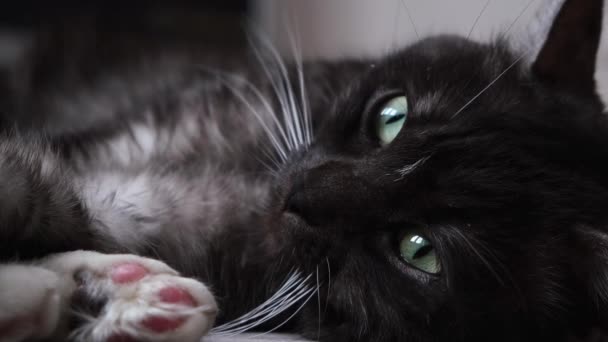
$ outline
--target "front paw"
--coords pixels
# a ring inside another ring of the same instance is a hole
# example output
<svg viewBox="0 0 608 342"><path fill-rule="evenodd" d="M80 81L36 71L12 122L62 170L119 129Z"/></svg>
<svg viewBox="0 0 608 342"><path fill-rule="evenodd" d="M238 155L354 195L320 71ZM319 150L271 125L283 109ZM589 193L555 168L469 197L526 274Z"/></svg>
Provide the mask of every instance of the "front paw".
<svg viewBox="0 0 608 342"><path fill-rule="evenodd" d="M162 262L132 255L106 255L94 252L77 251L55 255L43 260L39 265L55 274L59 284L57 291L60 295L61 310L55 311L64 313L53 334L54 338L78 341L197 341L212 327L217 311L217 307L213 296L203 284L195 280L182 277L175 271ZM21 341L28 338L46 337L36 335L6 341ZM0 325L0 341L3 341L3 332Z"/></svg>

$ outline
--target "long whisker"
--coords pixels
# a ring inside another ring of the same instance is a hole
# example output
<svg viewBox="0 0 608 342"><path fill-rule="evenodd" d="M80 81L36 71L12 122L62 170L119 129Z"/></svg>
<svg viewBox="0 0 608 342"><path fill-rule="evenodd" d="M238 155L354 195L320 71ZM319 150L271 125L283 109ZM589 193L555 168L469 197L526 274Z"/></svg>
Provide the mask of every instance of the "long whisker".
<svg viewBox="0 0 608 342"><path fill-rule="evenodd" d="M502 35L507 36L511 30L514 26L528 9L535 1L536 0L530 0L524 8L523 8L512 22L504 33L504 34Z"/></svg>
<svg viewBox="0 0 608 342"><path fill-rule="evenodd" d="M490 262L486 258L465 235L459 229L454 229L453 232L457 233L463 241L467 244L470 249L479 259L494 276L501 285L504 285L504 282L502 278L496 271Z"/></svg>
<svg viewBox="0 0 608 342"><path fill-rule="evenodd" d="M274 123L279 131L280 136L283 140L287 147L287 151L290 150L288 137L283 127L280 121L279 121L275 111L270 103L258 88L253 84L245 78L241 76L229 74L233 79L237 79L238 81L243 83L249 87L249 88L260 101L264 107L270 114Z"/></svg>
<svg viewBox="0 0 608 342"><path fill-rule="evenodd" d="M296 125L295 129L296 129L299 145L297 146L301 146L305 144L305 135L303 130L302 113L299 111L300 107L304 105L303 102L298 106L293 89L293 85L289 79L287 69L279 53L270 45L275 56L278 59L279 65L285 76L286 87L289 93L292 106L291 116ZM292 25L284 25L288 28L287 30L293 57L296 62L296 70L301 71L302 66L299 57L300 53L299 48L299 44L296 43L296 33L294 33ZM300 90L302 90L303 80L298 73L298 81L300 86ZM297 19L293 18L291 22L297 24Z"/></svg>
<svg viewBox="0 0 608 342"><path fill-rule="evenodd" d="M284 143L288 151L292 150L294 146L291 146L290 139L288 138L289 132L286 133L283 127L283 124L279 121L278 117L274 108L268 99L263 95L261 90L243 76L224 73L232 78L237 80L245 84L254 94L260 101L264 107L272 117L272 120L275 124ZM281 102L281 98L277 92L277 97ZM215 72L222 74L221 70ZM272 78L271 82L275 80Z"/></svg>
<svg viewBox="0 0 608 342"><path fill-rule="evenodd" d="M274 305L277 301L277 299L282 299L283 295L298 289L300 285L300 275L296 272L290 272L287 279L284 283L270 298L260 305L249 312L230 322L213 328L211 332L215 333L229 331L233 327L249 321L261 314L263 314L268 307Z"/></svg>
<svg viewBox="0 0 608 342"><path fill-rule="evenodd" d="M262 148L261 151L263 155L267 160L265 160L261 157L257 157L257 160L269 171L273 173L275 173L281 166L281 164L271 152L266 148Z"/></svg>
<svg viewBox="0 0 608 342"><path fill-rule="evenodd" d="M396 0L395 4L396 4L394 21L393 26L393 30L391 46L392 50L395 50L398 44L399 44L398 40L399 40L398 34L399 28L399 22L401 13L400 8L401 7L400 0Z"/></svg>
<svg viewBox="0 0 608 342"><path fill-rule="evenodd" d="M251 322L244 325L238 326L232 329L228 330L213 332L213 335L218 336L234 336L248 331L259 326L283 312L288 308L297 303L303 298L311 293L314 293L314 289L307 288L303 290L299 289L294 295L284 299L272 306L267 308L263 311L247 319Z"/></svg>
<svg viewBox="0 0 608 342"><path fill-rule="evenodd" d="M300 126L298 120L295 120L295 116L298 111L297 104L295 100L293 92L291 89L291 80L286 66L282 58L274 46L269 42L267 38L258 34L258 38L269 52L270 52L279 69L282 80L281 84L282 86L282 90L286 96L290 110L285 110L283 114L289 114L289 116L286 115L292 132L294 141L296 146L299 146L303 144L303 140Z"/></svg>
<svg viewBox="0 0 608 342"><path fill-rule="evenodd" d="M312 292L310 294L298 308L295 312L286 319L283 322L272 329L266 332L252 336L252 338L256 338L271 333L284 325L291 320L294 316L298 314L310 300L319 290L318 286L317 288L313 288Z"/></svg>
<svg viewBox="0 0 608 342"><path fill-rule="evenodd" d="M321 296L319 288L320 290L319 273L319 269L317 265L316 272L317 295L318 315L318 329L317 340L320 340L321 326Z"/></svg>
<svg viewBox="0 0 608 342"><path fill-rule="evenodd" d="M254 115L259 122L261 126L268 135L273 145L277 150L283 160L287 160L287 153L281 144L272 130L267 124L263 118L261 114L249 100L245 96L242 92L238 89L227 79L221 74L218 71L216 74L219 80L245 105Z"/></svg>
<svg viewBox="0 0 608 342"><path fill-rule="evenodd" d="M211 333L216 336L232 336L249 330L262 324L281 313L300 301L303 298L311 293L315 289L305 285L312 276L312 274L303 279L298 272L290 273L290 275L284 284L266 301L248 313L230 322L212 329Z"/></svg>
<svg viewBox="0 0 608 342"><path fill-rule="evenodd" d="M303 117L304 139L305 147L308 147L312 141L312 119L309 106L308 99L304 77L302 54L301 47L297 40L290 34L290 41L292 50L292 54L296 64L297 73L299 85L301 113L299 113L298 117Z"/></svg>
<svg viewBox="0 0 608 342"><path fill-rule="evenodd" d="M454 114L451 116L451 120L452 119L458 115L470 105L478 98L483 94L499 80L523 58L530 52L528 51L519 57L492 81L476 95L463 106Z"/></svg>
<svg viewBox="0 0 608 342"><path fill-rule="evenodd" d="M414 31L416 35L417 39L420 39L420 36L417 29L414 21L412 17L408 7L406 3L406 0L401 0L402 5L404 8L411 24Z"/></svg>
<svg viewBox="0 0 608 342"><path fill-rule="evenodd" d="M274 167L273 166L269 164L261 158L257 157L259 158L256 158L258 162L262 164L268 171L272 172L274 171ZM266 153L265 154L266 156Z"/></svg>
<svg viewBox="0 0 608 342"><path fill-rule="evenodd" d="M294 150L297 145L294 136L293 127L287 114L290 111L287 97L281 83L277 81L276 76L270 69L266 63L265 59L262 55L261 51L257 48L256 43L250 39L250 43L253 52L262 67L264 72L268 78L282 110L281 113L284 119L284 124L286 127L287 139L287 145L289 150Z"/></svg>
<svg viewBox="0 0 608 342"><path fill-rule="evenodd" d="M237 74L233 74L219 70L212 69L201 67L207 71L213 73L217 76L225 76L219 80L224 83L228 82L230 77L233 82L237 81L244 84L252 92L261 103L271 116L272 120L276 126L279 132L280 136L288 147L287 150L289 150L289 142L286 135L281 123L278 119L275 111L269 101L256 86L249 81L244 77ZM235 88L233 87L229 87L230 90L234 92ZM282 155L280 160L285 161Z"/></svg>
<svg viewBox="0 0 608 342"><path fill-rule="evenodd" d="M482 16L486 10L491 1L492 0L487 0L484 6L479 13L474 22L472 26L469 31L468 36L467 34L467 39L469 39L479 21Z"/></svg>
<svg viewBox="0 0 608 342"><path fill-rule="evenodd" d="M292 100L292 110L291 114L296 125L295 127L299 143L298 147L305 144L306 138L303 129L302 114L299 109L298 104L294 97ZM298 49L297 44L295 41L295 35L291 29L288 29L288 34L292 51L293 58L296 62L296 68L299 72L298 73L298 82L301 91L303 85L303 81L300 75L302 72L302 67L298 58L296 49ZM290 94L293 94L293 87L292 83L287 80L287 85ZM300 108L303 104L302 101L303 99L301 98Z"/></svg>
<svg viewBox="0 0 608 342"><path fill-rule="evenodd" d="M261 146L260 149L262 156L258 156L255 158L269 170L269 171L274 172L280 168L282 163L280 159L282 157L276 155L274 148L271 142L270 148L267 146Z"/></svg>

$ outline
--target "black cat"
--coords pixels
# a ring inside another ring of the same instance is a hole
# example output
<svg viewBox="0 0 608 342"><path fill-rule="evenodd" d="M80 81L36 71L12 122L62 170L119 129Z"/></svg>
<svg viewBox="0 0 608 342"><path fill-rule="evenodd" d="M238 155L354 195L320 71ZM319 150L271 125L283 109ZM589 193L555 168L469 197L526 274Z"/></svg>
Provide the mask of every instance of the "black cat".
<svg viewBox="0 0 608 342"><path fill-rule="evenodd" d="M71 81L20 96L27 100L11 108L20 115L5 118L5 125L16 126L1 144L1 166L0 252L4 260L26 259L79 249L130 253L157 258L186 275L199 277L214 290L220 308L218 324L232 321L281 289L277 298L257 309L255 319L244 317L211 333L229 335L255 325L263 331L284 322L281 328L323 341L528 341L602 340L608 325L608 125L593 77L600 38L603 4L602 0L566 0L548 29L522 48L502 37L486 44L455 36L430 37L382 59L287 66L264 49L252 48L252 62L233 63L220 71L190 58L171 59L130 71L119 70L88 83ZM103 304L90 309L91 293L74 303L93 316L103 313Z"/></svg>

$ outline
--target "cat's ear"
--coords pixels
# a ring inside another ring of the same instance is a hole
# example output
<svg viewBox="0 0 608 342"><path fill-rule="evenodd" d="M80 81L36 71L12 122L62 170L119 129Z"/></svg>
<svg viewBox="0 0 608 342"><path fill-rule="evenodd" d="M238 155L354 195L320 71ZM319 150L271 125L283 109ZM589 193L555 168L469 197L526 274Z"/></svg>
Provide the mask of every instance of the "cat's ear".
<svg viewBox="0 0 608 342"><path fill-rule="evenodd" d="M555 13L554 18L546 33L544 42L541 43L540 48L532 64L532 71L542 82L585 94L595 93L595 82L594 78L597 53L601 36L603 0L565 0Z"/></svg>

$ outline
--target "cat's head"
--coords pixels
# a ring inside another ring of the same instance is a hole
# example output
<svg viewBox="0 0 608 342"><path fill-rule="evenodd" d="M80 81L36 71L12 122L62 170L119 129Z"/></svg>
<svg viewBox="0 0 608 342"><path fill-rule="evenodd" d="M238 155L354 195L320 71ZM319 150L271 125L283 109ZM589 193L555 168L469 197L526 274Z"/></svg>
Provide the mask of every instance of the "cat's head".
<svg viewBox="0 0 608 342"><path fill-rule="evenodd" d="M322 285L319 300L312 299L297 321L314 339L320 319L320 336L325 340L406 341L490 339L511 341L587 335L593 328L608 328L608 124L595 88L594 73L601 28L602 0L566 0L543 39L534 49L515 49L503 38L488 44L453 36L427 38L372 64L354 84L345 84L309 150L292 157L283 170L280 197L280 231L284 248L304 271L318 272Z"/></svg>

